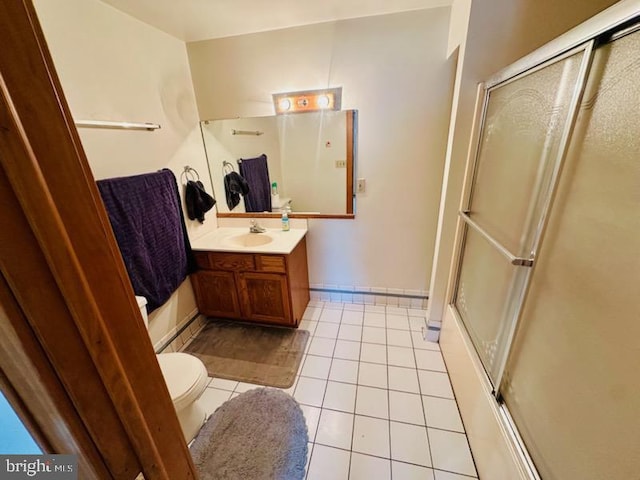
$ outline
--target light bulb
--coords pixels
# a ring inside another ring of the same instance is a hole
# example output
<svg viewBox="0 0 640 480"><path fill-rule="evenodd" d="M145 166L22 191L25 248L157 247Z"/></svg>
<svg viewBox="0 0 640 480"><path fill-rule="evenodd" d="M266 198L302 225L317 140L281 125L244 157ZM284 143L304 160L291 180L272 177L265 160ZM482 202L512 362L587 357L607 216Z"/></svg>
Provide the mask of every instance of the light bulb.
<svg viewBox="0 0 640 480"><path fill-rule="evenodd" d="M279 101L278 106L281 111L286 111L290 109L291 107L291 102L288 98L284 98L280 100Z"/></svg>
<svg viewBox="0 0 640 480"><path fill-rule="evenodd" d="M328 108L330 104L330 100L328 95L322 95L318 97L317 101L317 105L321 108Z"/></svg>

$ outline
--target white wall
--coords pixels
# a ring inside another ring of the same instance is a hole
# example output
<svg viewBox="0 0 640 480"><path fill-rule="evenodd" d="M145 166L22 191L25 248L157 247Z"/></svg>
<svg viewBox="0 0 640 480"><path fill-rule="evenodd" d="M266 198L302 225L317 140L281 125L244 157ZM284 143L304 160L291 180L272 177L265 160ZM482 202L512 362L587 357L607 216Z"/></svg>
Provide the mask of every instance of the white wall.
<svg viewBox="0 0 640 480"><path fill-rule="evenodd" d="M459 46L465 43L468 27L469 17L472 1L473 0L454 0L451 7L451 12L448 36L447 53L450 56L455 50Z"/></svg>
<svg viewBox="0 0 640 480"><path fill-rule="evenodd" d="M179 179L184 164L198 169L210 192L205 156L198 126L198 118L186 51L184 43L96 0L35 0L35 6L71 111L75 119L152 122L161 124L162 128L154 132L95 129L78 129L94 176L98 179L149 172L164 168L171 168ZM166 304L152 314L150 330L152 341L156 343L176 326L197 311L190 281L186 280ZM210 214L204 225L187 220L191 234L197 236L216 226L215 214Z"/></svg>
<svg viewBox="0 0 640 480"><path fill-rule="evenodd" d="M367 191L357 197L355 220L311 220L308 238L310 281L314 284L345 286L371 286L404 290L427 290L433 252L453 82L453 63L446 58L449 12L448 7L356 19L187 44L200 118L222 118L273 115L271 93L343 86L342 109L359 109L358 155L356 161L356 175L367 179Z"/></svg>

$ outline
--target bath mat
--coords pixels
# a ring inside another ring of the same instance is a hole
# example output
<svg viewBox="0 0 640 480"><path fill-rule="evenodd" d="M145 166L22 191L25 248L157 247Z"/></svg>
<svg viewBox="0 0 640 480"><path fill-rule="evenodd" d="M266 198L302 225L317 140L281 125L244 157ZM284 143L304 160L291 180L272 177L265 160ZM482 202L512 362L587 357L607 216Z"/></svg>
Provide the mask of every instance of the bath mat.
<svg viewBox="0 0 640 480"><path fill-rule="evenodd" d="M205 365L210 376L226 379L282 388L289 388L293 383L309 337L309 331L220 320L209 320L207 325L183 351L199 357Z"/></svg>
<svg viewBox="0 0 640 480"><path fill-rule="evenodd" d="M226 402L215 411L201 430L191 447L191 454L201 480L304 480L307 453L308 433L303 413L297 402L288 394L280 390L269 388L258 388L244 393Z"/></svg>

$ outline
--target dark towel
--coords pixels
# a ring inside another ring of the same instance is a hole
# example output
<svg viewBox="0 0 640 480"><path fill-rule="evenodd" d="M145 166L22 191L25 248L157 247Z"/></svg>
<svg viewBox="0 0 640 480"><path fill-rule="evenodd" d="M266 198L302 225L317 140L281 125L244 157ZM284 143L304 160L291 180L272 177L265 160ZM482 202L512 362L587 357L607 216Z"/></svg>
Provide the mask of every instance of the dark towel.
<svg viewBox="0 0 640 480"><path fill-rule="evenodd" d="M268 170L267 155L263 154L258 157L247 159L242 159L239 163L240 174L244 177L248 184L250 191L245 197L245 206L246 212L271 212L272 208L271 197L271 187Z"/></svg>
<svg viewBox="0 0 640 480"><path fill-rule="evenodd" d="M246 196L249 192L249 187L245 179L235 171L225 174L224 180L226 199L229 210L233 210L238 204L240 200L240 195Z"/></svg>
<svg viewBox="0 0 640 480"><path fill-rule="evenodd" d="M170 170L165 169L160 172L102 180L97 183L135 293L147 299L149 312L164 304L193 269L194 264L189 241L187 235L175 176Z"/></svg>
<svg viewBox="0 0 640 480"><path fill-rule="evenodd" d="M202 182L188 180L185 191L185 201L188 217L192 220L196 219L201 223L203 223L205 218L204 214L212 208L217 201L207 193L204 188Z"/></svg>

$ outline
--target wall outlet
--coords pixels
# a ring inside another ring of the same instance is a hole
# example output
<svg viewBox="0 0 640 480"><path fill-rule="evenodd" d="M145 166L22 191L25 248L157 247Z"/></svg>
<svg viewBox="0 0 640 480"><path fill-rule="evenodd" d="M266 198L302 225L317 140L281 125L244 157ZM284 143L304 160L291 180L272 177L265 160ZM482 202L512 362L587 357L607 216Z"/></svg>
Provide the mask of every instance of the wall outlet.
<svg viewBox="0 0 640 480"><path fill-rule="evenodd" d="M335 167L338 168L346 168L346 160L336 160L335 163Z"/></svg>
<svg viewBox="0 0 640 480"><path fill-rule="evenodd" d="M366 187L366 179L362 178L358 178L357 180L356 187L356 193L365 193Z"/></svg>

